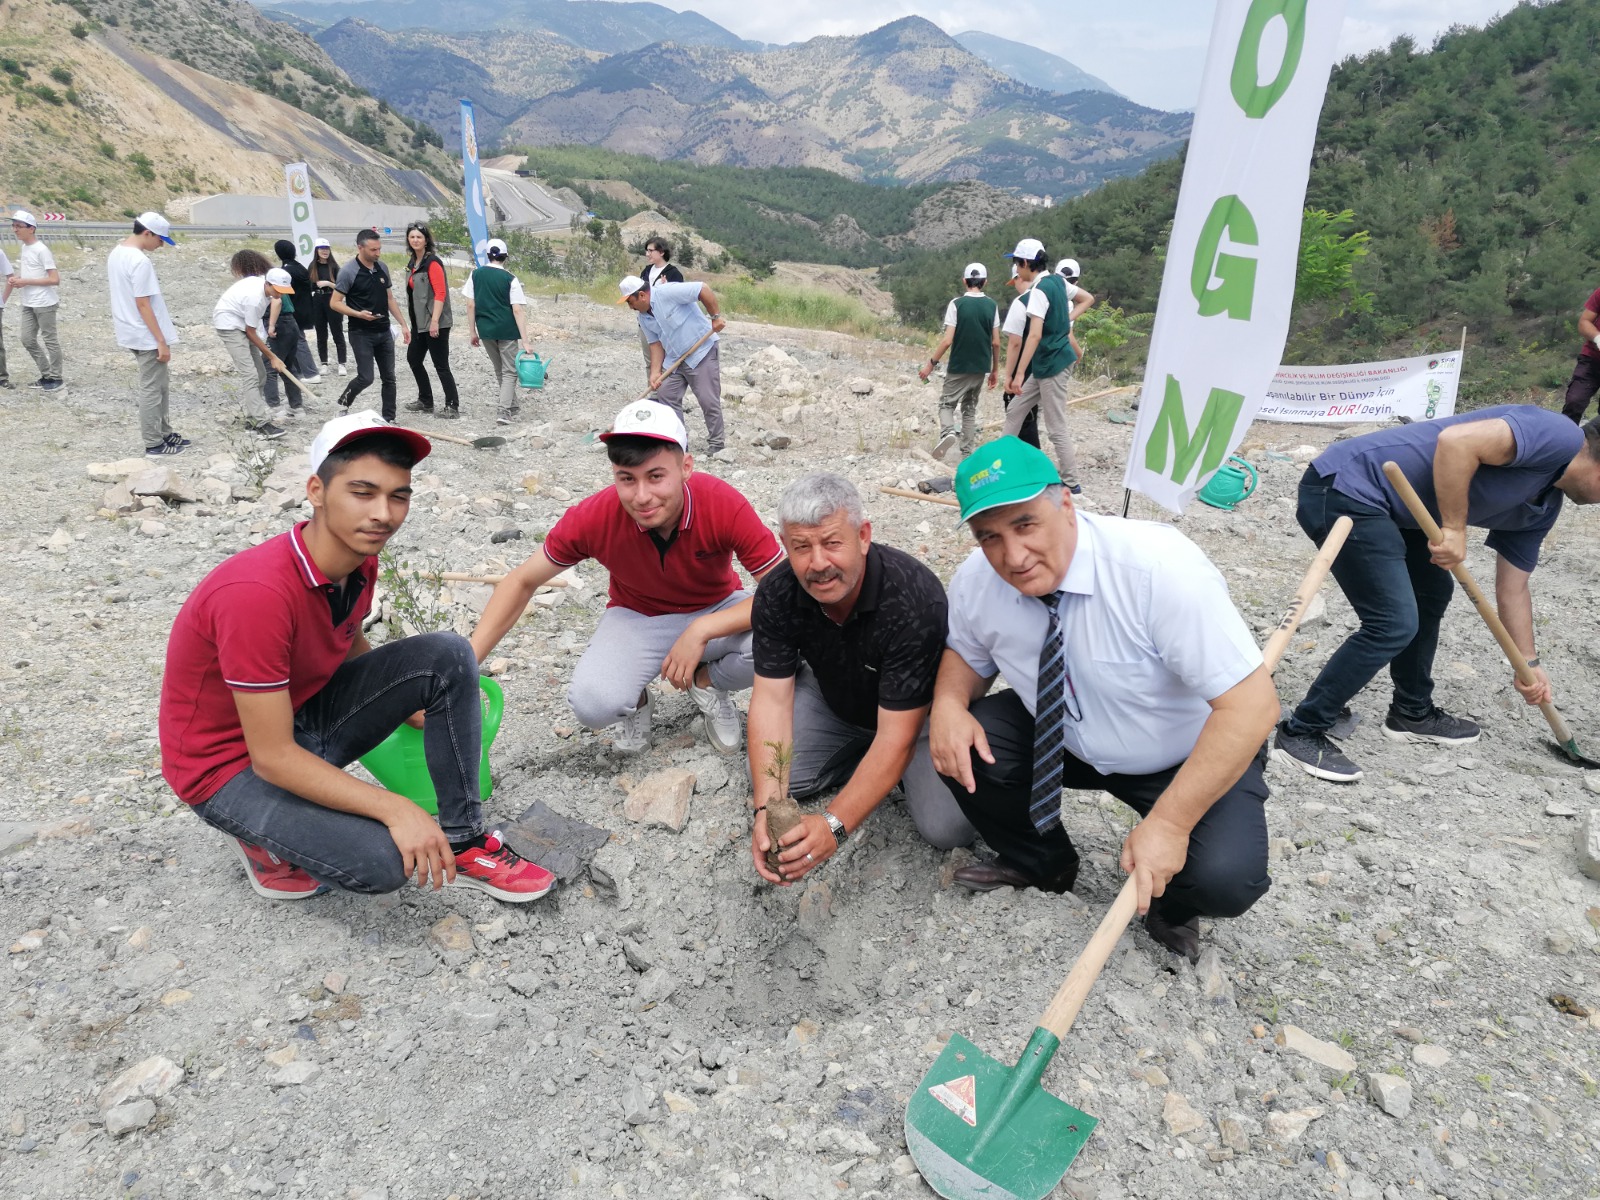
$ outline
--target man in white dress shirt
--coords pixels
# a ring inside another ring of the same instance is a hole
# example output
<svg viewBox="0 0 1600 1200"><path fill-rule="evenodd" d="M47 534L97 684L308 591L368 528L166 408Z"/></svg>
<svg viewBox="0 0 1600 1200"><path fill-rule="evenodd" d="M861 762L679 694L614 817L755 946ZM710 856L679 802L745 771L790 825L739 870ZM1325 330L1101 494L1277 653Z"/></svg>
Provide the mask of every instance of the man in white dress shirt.
<svg viewBox="0 0 1600 1200"><path fill-rule="evenodd" d="M955 492L978 547L949 585L949 632L930 715L932 757L967 817L1000 858L959 869L955 881L977 891L1010 885L1067 892L1077 880L1079 857L1061 820L1062 789L1109 791L1142 817L1122 845L1121 868L1134 876L1147 930L1172 952L1198 959L1198 917L1231 917L1245 912L1269 887L1261 750L1280 712L1276 693L1257 647L1213 565L1194 544L1167 525L1099 517L1076 511L1045 453L1008 436L982 446L958 467ZM1001 673L1011 690L986 694Z"/></svg>

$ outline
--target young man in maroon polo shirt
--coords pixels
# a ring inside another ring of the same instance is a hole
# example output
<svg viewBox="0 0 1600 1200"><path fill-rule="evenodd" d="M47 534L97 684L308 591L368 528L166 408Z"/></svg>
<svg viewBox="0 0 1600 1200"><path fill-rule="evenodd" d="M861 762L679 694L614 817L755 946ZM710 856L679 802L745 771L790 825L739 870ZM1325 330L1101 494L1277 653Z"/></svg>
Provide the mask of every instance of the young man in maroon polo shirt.
<svg viewBox="0 0 1600 1200"><path fill-rule="evenodd" d="M432 449L426 438L362 411L329 421L312 442L307 493L314 516L286 533L228 559L212 570L181 607L170 636L159 711L163 773L174 790L201 819L234 838L253 890L271 899L300 900L335 887L366 893L390 892L414 877L419 886L470 886L512 903L537 899L554 884L551 874L515 854L496 831L486 833L478 795L481 722L477 664L468 641L452 633L425 634L370 647L362 631L378 570L376 555L404 521L411 498L411 468ZM438 821L405 797L359 780L341 770L422 711L425 757L438 800Z"/></svg>
<svg viewBox="0 0 1600 1200"><path fill-rule="evenodd" d="M708 739L719 753L732 756L740 747L743 729L731 694L750 688L754 678L751 631L751 594L743 590L731 564L734 556L757 582L783 558L783 549L740 492L714 476L695 474L682 418L665 404L641 399L626 406L603 437L615 483L568 510L549 532L542 548L498 584L470 640L481 662L523 613L535 589L565 569L592 557L610 572L609 603L592 640L575 670L568 697L576 716L590 730L619 725L612 742L619 752L636 753L648 749L653 703L649 685L658 675L680 690L687 690L703 715Z"/></svg>

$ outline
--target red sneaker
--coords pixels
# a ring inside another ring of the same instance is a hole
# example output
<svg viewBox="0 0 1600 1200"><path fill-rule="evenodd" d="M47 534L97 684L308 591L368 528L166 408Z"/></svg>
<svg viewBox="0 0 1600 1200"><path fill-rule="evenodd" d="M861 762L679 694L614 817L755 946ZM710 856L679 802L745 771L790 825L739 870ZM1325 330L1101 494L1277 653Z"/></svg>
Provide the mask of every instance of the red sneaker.
<svg viewBox="0 0 1600 1200"><path fill-rule="evenodd" d="M248 882L256 893L268 899L288 901L301 900L324 894L330 890L328 886L320 883L307 872L295 865L279 858L263 848L235 838L236 849L245 866Z"/></svg>
<svg viewBox="0 0 1600 1200"><path fill-rule="evenodd" d="M471 847L457 852L455 858L456 874L452 885L476 888L502 901L517 903L532 901L548 894L556 881L552 873L517 854L504 840L499 830L487 834L483 848Z"/></svg>

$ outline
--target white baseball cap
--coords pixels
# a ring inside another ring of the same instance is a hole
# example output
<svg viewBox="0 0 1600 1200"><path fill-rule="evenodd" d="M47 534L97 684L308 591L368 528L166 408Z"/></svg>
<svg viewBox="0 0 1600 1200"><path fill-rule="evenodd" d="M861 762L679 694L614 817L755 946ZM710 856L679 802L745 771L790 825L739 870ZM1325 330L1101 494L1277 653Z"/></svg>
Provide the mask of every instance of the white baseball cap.
<svg viewBox="0 0 1600 1200"><path fill-rule="evenodd" d="M968 280L975 279L987 279L987 270L984 264L980 262L971 262L964 269L963 278Z"/></svg>
<svg viewBox="0 0 1600 1200"><path fill-rule="evenodd" d="M497 251L502 255L509 255L508 246L502 239L494 238L488 240L485 246L485 251L486 255L491 252Z"/></svg>
<svg viewBox="0 0 1600 1200"><path fill-rule="evenodd" d="M286 270L281 268L271 268L266 272L265 279L267 286L280 294L292 294L294 290L292 278Z"/></svg>
<svg viewBox="0 0 1600 1200"><path fill-rule="evenodd" d="M387 423L376 411L364 410L341 415L326 422L314 438L309 449L309 474L315 474L329 454L359 439L377 434L388 434L399 438L406 442L414 452L416 461L420 461L431 452L431 442L419 432Z"/></svg>
<svg viewBox="0 0 1600 1200"><path fill-rule="evenodd" d="M627 404L617 415L610 430L599 435L601 441L609 441L612 437L624 435L655 439L675 444L681 449L687 451L687 433L683 420L674 409L658 401L643 399Z"/></svg>
<svg viewBox="0 0 1600 1200"><path fill-rule="evenodd" d="M37 222L32 214L26 210L20 209L15 210L10 219L15 223L20 223L35 227L37 226Z"/></svg>
<svg viewBox="0 0 1600 1200"><path fill-rule="evenodd" d="M620 281L619 286L621 298L616 302L620 305L637 292L647 287L645 280L638 276L630 275L625 277Z"/></svg>
<svg viewBox="0 0 1600 1200"><path fill-rule="evenodd" d="M331 244L329 240L319 236L314 243L314 249L327 248L331 248Z"/></svg>
<svg viewBox="0 0 1600 1200"><path fill-rule="evenodd" d="M147 231L156 235L162 241L169 245L175 245L171 232L170 223L166 217L153 211L148 211L139 215L136 219L137 223L143 226Z"/></svg>
<svg viewBox="0 0 1600 1200"><path fill-rule="evenodd" d="M1081 270L1077 260L1070 258L1064 258L1056 264L1056 274L1068 278L1075 279L1080 276Z"/></svg>
<svg viewBox="0 0 1600 1200"><path fill-rule="evenodd" d="M1031 262L1043 256L1045 252L1045 248L1042 242L1037 239L1027 238L1020 241L1012 252L1004 256L1011 259Z"/></svg>

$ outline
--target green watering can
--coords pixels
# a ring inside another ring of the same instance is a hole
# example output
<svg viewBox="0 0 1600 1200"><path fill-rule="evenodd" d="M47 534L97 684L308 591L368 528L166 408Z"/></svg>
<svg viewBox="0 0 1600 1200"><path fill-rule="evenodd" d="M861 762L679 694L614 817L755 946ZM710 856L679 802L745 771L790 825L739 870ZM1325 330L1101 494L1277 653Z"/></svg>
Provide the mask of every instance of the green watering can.
<svg viewBox="0 0 1600 1200"><path fill-rule="evenodd" d="M1230 456L1229 460L1219 468L1198 494L1198 499L1210 506L1224 510L1231 511L1241 502L1253 493L1258 484L1257 472L1248 462L1237 456Z"/></svg>
<svg viewBox="0 0 1600 1200"><path fill-rule="evenodd" d="M437 799L425 760L423 732L407 724L403 724L384 741L360 759L361 763L387 789L406 797L431 814L437 815ZM496 737L502 721L504 706L503 691L494 680L486 676L479 676L484 704L479 789L481 800L488 800L491 789L489 748Z"/></svg>
<svg viewBox="0 0 1600 1200"><path fill-rule="evenodd" d="M553 358L543 359L536 353L520 351L516 360L516 367L519 383L524 387L532 389L542 388L547 368Z"/></svg>

